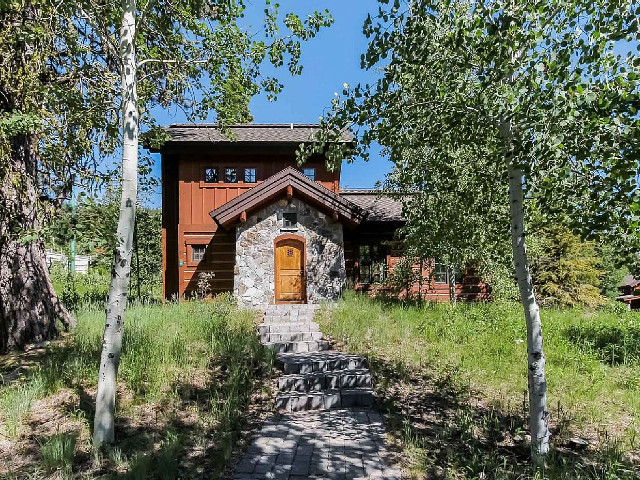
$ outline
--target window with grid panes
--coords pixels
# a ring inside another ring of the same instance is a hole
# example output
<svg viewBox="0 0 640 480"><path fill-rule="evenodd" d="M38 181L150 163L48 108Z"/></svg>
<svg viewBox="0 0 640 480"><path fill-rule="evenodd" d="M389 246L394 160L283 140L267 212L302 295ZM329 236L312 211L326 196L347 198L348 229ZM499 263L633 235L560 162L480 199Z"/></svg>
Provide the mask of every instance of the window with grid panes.
<svg viewBox="0 0 640 480"><path fill-rule="evenodd" d="M368 284L378 284L383 283L386 279L387 273L386 254L386 250L384 246L379 244L359 245L359 264L360 282Z"/></svg>

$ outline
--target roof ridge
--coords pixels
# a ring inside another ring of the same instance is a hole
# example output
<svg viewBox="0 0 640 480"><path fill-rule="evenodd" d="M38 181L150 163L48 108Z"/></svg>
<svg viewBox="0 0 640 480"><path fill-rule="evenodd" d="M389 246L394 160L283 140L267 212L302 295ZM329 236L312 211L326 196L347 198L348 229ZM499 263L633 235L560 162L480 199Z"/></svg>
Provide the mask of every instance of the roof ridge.
<svg viewBox="0 0 640 480"><path fill-rule="evenodd" d="M354 194L376 194L378 193L382 194L386 193L382 190L374 189L345 189L341 188L339 193Z"/></svg>
<svg viewBox="0 0 640 480"><path fill-rule="evenodd" d="M320 124L306 123L243 123L239 124L230 124L226 127L233 128L291 128L293 125L293 128L319 128ZM219 128L219 124L215 123L171 123L168 128Z"/></svg>

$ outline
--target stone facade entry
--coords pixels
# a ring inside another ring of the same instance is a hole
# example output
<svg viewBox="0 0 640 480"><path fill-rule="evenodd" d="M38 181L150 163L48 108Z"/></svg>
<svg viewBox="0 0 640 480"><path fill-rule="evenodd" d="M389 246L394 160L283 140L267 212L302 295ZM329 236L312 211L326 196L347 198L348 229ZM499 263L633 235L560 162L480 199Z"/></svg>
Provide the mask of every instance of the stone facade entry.
<svg viewBox="0 0 640 480"><path fill-rule="evenodd" d="M293 198L289 200L280 199L247 216L247 220L236 225L236 256L234 274L234 291L240 305L247 307L265 306L276 303L306 303L312 304L337 300L343 289L346 277L344 256L343 225L328 215L300 199ZM283 243L282 259L284 268L285 277L293 276L298 278L282 278L278 269L278 242L285 239L298 239L298 243L292 242ZM301 291L296 299L292 296L294 287ZM279 297L281 288L285 298ZM289 248L293 249L289 258Z"/></svg>
<svg viewBox="0 0 640 480"><path fill-rule="evenodd" d="M305 240L301 237L290 235L285 235L275 239L274 243L275 257L275 295L276 303L306 303L305 284Z"/></svg>

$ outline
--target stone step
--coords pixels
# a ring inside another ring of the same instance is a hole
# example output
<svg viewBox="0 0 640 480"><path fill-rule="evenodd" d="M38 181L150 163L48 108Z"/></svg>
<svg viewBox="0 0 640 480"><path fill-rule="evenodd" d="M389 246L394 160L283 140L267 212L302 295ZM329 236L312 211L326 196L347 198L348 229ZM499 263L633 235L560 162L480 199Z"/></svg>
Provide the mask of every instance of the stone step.
<svg viewBox="0 0 640 480"><path fill-rule="evenodd" d="M278 343L293 342L310 341L314 340L318 341L323 339L322 333L318 332L290 332L288 333L269 333L260 335L260 339L262 343Z"/></svg>
<svg viewBox="0 0 640 480"><path fill-rule="evenodd" d="M281 323L261 324L258 328L259 334L276 333L285 333L308 332L319 332L319 327L317 323L310 322L308 323L302 323L298 324L290 323Z"/></svg>
<svg viewBox="0 0 640 480"><path fill-rule="evenodd" d="M371 388L356 388L352 389L348 389L328 390L320 392L289 392L276 394L276 407L280 413L310 410L325 410L334 408L367 407L373 405L373 394Z"/></svg>
<svg viewBox="0 0 640 480"><path fill-rule="evenodd" d="M285 374L303 374L315 372L324 372L344 370L360 370L368 368L368 363L365 357L332 351L325 351L321 352L301 353L282 353L277 356L277 365L283 370Z"/></svg>
<svg viewBox="0 0 640 480"><path fill-rule="evenodd" d="M298 311L313 310L317 310L321 306L318 304L312 304L306 303L308 304L275 304L267 305L266 308L267 311Z"/></svg>
<svg viewBox="0 0 640 480"><path fill-rule="evenodd" d="M285 375L278 378L278 389L282 392L306 392L341 389L364 388L371 388L371 376L369 370L337 370L339 371L321 372L317 372L302 374Z"/></svg>
<svg viewBox="0 0 640 480"><path fill-rule="evenodd" d="M263 324L285 324L298 323L303 324L308 323L312 323L314 319L313 315L292 316L284 315L265 315L263 318Z"/></svg>
<svg viewBox="0 0 640 480"><path fill-rule="evenodd" d="M324 340L313 340L309 341L285 342L279 342L265 343L264 345L274 350L278 353L286 353L284 352L299 353L315 352L328 350L329 346L328 342Z"/></svg>

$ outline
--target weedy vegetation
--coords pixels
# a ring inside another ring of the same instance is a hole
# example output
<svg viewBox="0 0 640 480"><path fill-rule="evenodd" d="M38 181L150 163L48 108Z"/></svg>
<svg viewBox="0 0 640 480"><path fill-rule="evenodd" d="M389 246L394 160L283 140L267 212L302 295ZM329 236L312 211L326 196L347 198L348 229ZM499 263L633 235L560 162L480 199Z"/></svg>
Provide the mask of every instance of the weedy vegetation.
<svg viewBox="0 0 640 480"><path fill-rule="evenodd" d="M225 295L210 301L196 301L162 305L135 305L128 310L119 375L117 415L117 444L95 451L90 442L98 364L104 324L104 312L96 308L87 308L77 313L78 324L74 331L49 347L7 357L3 361L2 370L10 379L0 390L0 432L7 441L0 448L0 474L12 478L59 476L66 478L198 478L204 472L213 479L224 470L238 442L242 441L250 422L261 414L256 407L266 410L270 407L270 383L263 380L271 374L274 359L272 353L263 347L256 336L253 313L238 310Z"/></svg>
<svg viewBox="0 0 640 480"><path fill-rule="evenodd" d="M517 304L505 302L481 304L405 304L348 293L337 307L323 315L321 328L345 349L369 357L379 404L387 414L389 433L402 450L407 469L414 478L535 478L537 474L530 467L527 409L526 342L526 329ZM542 313L545 341L550 421L554 449L543 477L569 479L634 479L640 476L640 314L627 311L615 304L597 310L577 309L544 309Z"/></svg>

